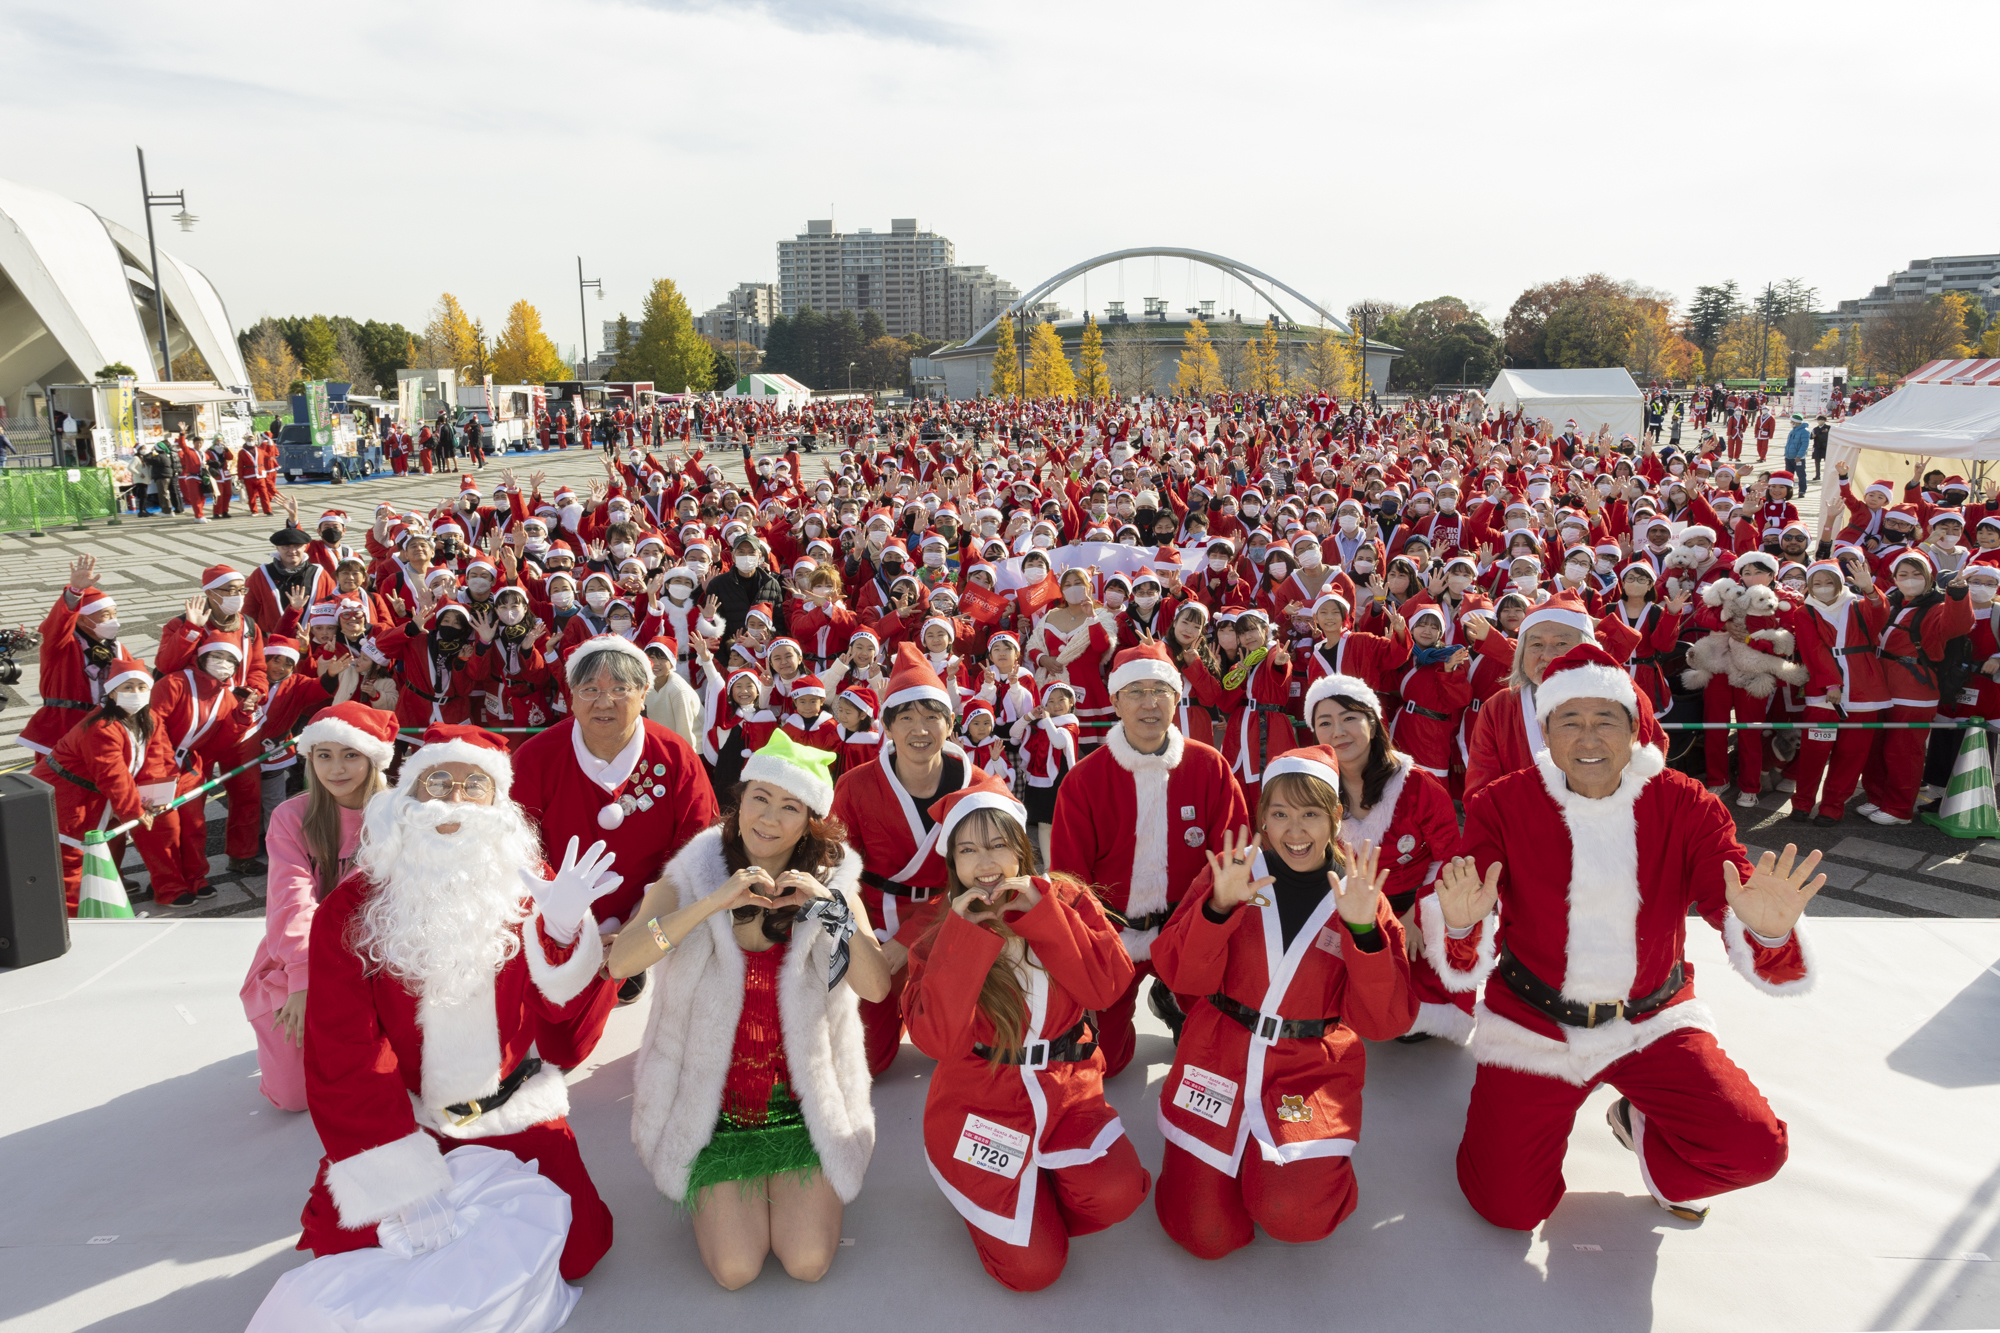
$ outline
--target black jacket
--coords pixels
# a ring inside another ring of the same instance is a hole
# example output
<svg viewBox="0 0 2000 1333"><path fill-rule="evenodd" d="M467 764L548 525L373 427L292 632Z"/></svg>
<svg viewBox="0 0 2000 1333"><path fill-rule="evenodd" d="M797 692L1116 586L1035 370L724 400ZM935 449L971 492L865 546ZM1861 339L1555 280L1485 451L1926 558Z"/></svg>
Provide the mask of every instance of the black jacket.
<svg viewBox="0 0 2000 1333"><path fill-rule="evenodd" d="M771 606L775 632L782 635L788 632L784 590L776 574L767 567L760 567L754 575L748 578L738 574L732 565L710 579L704 594L718 598L718 613L725 625L718 661L726 661L726 651L743 624L751 607L759 603Z"/></svg>

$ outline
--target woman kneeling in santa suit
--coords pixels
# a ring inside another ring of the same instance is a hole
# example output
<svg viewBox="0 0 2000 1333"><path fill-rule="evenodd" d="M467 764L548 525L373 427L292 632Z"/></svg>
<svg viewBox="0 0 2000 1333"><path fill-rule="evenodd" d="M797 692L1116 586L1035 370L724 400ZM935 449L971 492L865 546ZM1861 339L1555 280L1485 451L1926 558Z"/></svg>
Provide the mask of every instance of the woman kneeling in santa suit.
<svg viewBox="0 0 2000 1333"><path fill-rule="evenodd" d="M980 773L973 784L933 805L951 907L913 948L903 1003L909 1032L919 1048L939 1061L927 1099L924 1136L931 1173L966 1223L984 1267L1000 1284L1017 1291L1041 1290L1061 1276L1071 1237L1105 1229L1131 1215L1144 1200L1151 1180L1103 1093L1105 1061L1086 1011L1113 1005L1130 985L1135 971L1118 934L1086 885L1066 876L1032 878L1025 809L995 777Z"/></svg>
<svg viewBox="0 0 2000 1333"><path fill-rule="evenodd" d="M839 1243L843 1206L857 1196L874 1146L875 1128L857 996L880 1001L889 991L890 973L869 930L856 888L862 863L830 812L832 753L798 745L780 733L749 757L724 822L695 836L670 862L610 951L609 971L620 979L654 966L660 987L636 1061L632 1139L666 1197L691 1210L700 1257L716 1281L732 1291L753 1281L772 1252L793 1278L814 1282L826 1273Z"/></svg>
<svg viewBox="0 0 2000 1333"><path fill-rule="evenodd" d="M1660 1206L1685 1221L1702 1221L1712 1196L1771 1179L1787 1158L1786 1126L1713 1036L1713 1016L1693 993L1693 973L1682 957L1690 906L1724 935L1731 964L1758 989L1781 995L1806 991L1814 976L1796 923L1826 876L1812 877L1817 851L1794 866L1795 847L1750 866L1729 811L1695 779L1665 768L1660 749L1638 743L1639 702L1632 678L1609 653L1587 641L1551 662L1533 699L1546 742L1533 768L1506 775L1477 790L1467 803L1466 854L1443 869L1436 897L1445 930L1425 933L1430 959L1447 986L1468 991L1485 982L1473 1047L1478 1067L1456 1165L1461 1188L1476 1211L1497 1226L1527 1230L1549 1217L1565 1192L1562 1167L1576 1110L1604 1082L1622 1094L1607 1113L1614 1136L1637 1155L1642 1181Z"/></svg>
<svg viewBox="0 0 2000 1333"><path fill-rule="evenodd" d="M1266 768L1257 809L1258 833L1226 836L1152 947L1151 959L1162 982L1179 995L1206 996L1188 1014L1158 1110L1167 1148L1154 1205L1166 1233L1197 1257L1218 1258L1252 1242L1255 1226L1288 1243L1323 1240L1355 1209L1358 1194L1349 1159L1358 1138L1366 1057L1361 1038L1385 1040L1408 1031L1416 1011L1401 923L1380 891L1387 877L1372 845L1347 846L1342 840L1340 761L1329 747L1315 746L1281 755Z"/></svg>
<svg viewBox="0 0 2000 1333"><path fill-rule="evenodd" d="M1411 985L1418 1004L1415 1022L1398 1040L1411 1044L1439 1035L1464 1046L1472 1037L1472 996L1449 991L1423 956L1424 923L1436 915L1435 883L1442 865L1457 855L1460 842L1459 822L1448 791L1441 781L1395 748L1382 718L1379 698L1363 680L1336 674L1316 680L1307 696L1306 715L1320 744L1331 747L1340 762L1344 833L1350 841L1374 843L1387 878L1382 892L1404 927L1405 948L1411 959Z"/></svg>

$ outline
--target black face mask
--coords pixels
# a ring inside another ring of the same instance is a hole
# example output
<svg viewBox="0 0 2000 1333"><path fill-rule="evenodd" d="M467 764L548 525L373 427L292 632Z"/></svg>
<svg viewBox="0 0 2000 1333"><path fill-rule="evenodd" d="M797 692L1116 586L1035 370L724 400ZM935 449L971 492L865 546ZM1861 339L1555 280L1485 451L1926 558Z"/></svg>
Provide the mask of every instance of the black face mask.
<svg viewBox="0 0 2000 1333"><path fill-rule="evenodd" d="M343 533L341 529L329 526L321 529L320 535L323 542L328 545L337 545Z"/></svg>

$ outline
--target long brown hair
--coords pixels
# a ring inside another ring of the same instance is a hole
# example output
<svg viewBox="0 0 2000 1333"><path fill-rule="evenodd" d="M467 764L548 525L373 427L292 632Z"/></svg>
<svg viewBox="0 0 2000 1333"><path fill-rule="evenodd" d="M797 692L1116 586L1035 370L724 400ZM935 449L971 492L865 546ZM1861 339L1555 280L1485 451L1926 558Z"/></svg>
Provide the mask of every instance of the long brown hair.
<svg viewBox="0 0 2000 1333"><path fill-rule="evenodd" d="M1371 736L1367 759L1362 772L1362 810L1355 812L1359 815L1373 809L1382 799L1387 785L1399 771L1399 755L1394 746L1389 727L1376 710L1348 696L1335 695L1319 702L1332 702L1347 710L1366 713L1370 716Z"/></svg>
<svg viewBox="0 0 2000 1333"><path fill-rule="evenodd" d="M306 805L300 828L300 836L311 862L316 900L323 900L337 885L344 869L341 856L342 828L341 807L335 798L317 779L309 749L302 757L306 791ZM383 773L371 763L364 784L364 802L386 788Z"/></svg>

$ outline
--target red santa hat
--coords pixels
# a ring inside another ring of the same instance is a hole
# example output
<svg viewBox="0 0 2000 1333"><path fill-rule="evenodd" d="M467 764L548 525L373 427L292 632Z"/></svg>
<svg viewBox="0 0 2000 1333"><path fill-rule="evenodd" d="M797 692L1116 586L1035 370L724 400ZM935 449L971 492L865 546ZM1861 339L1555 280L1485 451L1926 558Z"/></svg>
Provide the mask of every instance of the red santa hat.
<svg viewBox="0 0 2000 1333"><path fill-rule="evenodd" d="M415 794L418 778L429 770L447 763L461 763L476 767L493 779L503 798L511 788L512 768L507 743L501 736L476 726L434 723L425 730L418 748L404 760L396 790L398 796Z"/></svg>
<svg viewBox="0 0 2000 1333"><path fill-rule="evenodd" d="M1936 567L1930 556L1919 548L1911 547L1896 553L1890 563L1890 571L1892 578L1899 567L1906 563L1916 562L1921 564L1928 579L1935 579Z"/></svg>
<svg viewBox="0 0 2000 1333"><path fill-rule="evenodd" d="M1877 480L1870 483L1864 490L1864 497L1871 494L1879 493L1886 499L1892 499L1895 491L1887 481Z"/></svg>
<svg viewBox="0 0 2000 1333"><path fill-rule="evenodd" d="M1177 690L1182 688L1182 679L1165 646L1157 641L1122 650L1115 656L1108 684L1109 691L1114 694L1127 685L1145 680L1157 680L1170 685Z"/></svg>
<svg viewBox="0 0 2000 1333"><path fill-rule="evenodd" d="M1335 674L1321 677L1308 689L1304 710L1304 715L1310 727L1316 704L1322 700L1343 698L1364 706L1380 720L1383 713L1379 695L1364 681L1352 676Z"/></svg>
<svg viewBox="0 0 2000 1333"><path fill-rule="evenodd" d="M78 611L78 615L87 615L105 611L115 610L115 602L112 596L94 587L80 590Z"/></svg>
<svg viewBox="0 0 2000 1333"><path fill-rule="evenodd" d="M1555 594L1534 609L1524 618L1519 627L1518 636L1522 638L1537 625L1545 623L1561 624L1577 630L1590 642L1595 638L1595 622L1579 595L1571 590L1564 590Z"/></svg>
<svg viewBox="0 0 2000 1333"><path fill-rule="evenodd" d="M462 539L465 535L465 530L458 524L448 519L441 519L433 524L430 534L434 540L448 534Z"/></svg>
<svg viewBox="0 0 2000 1333"><path fill-rule="evenodd" d="M297 640L289 637L274 635L264 641L264 655L267 660L273 657L286 658L295 663L300 659L300 647Z"/></svg>
<svg viewBox="0 0 2000 1333"><path fill-rule="evenodd" d="M1635 720L1638 714L1638 703L1632 677L1610 654L1594 642L1587 641L1569 650L1548 665L1542 683L1534 689L1537 720L1545 723L1554 708L1565 702L1585 698L1605 699L1620 703Z"/></svg>
<svg viewBox="0 0 2000 1333"><path fill-rule="evenodd" d="M345 746L365 755L378 770L386 770L392 763L398 723L394 714L370 707L357 700L322 708L298 735L297 752L304 754L320 743L329 742Z"/></svg>
<svg viewBox="0 0 2000 1333"><path fill-rule="evenodd" d="M875 693L870 687L857 685L842 689L838 697L862 712L872 720L878 716L879 703Z"/></svg>
<svg viewBox="0 0 2000 1333"><path fill-rule="evenodd" d="M1780 470L1771 474L1767 484L1782 484L1793 490L1796 490L1796 481L1792 473L1788 471Z"/></svg>
<svg viewBox="0 0 2000 1333"><path fill-rule="evenodd" d="M222 564L207 567L202 574L202 587L204 591L211 591L224 586L232 582L245 579L243 575L229 566Z"/></svg>
<svg viewBox="0 0 2000 1333"><path fill-rule="evenodd" d="M751 606L746 614L745 619L746 624L752 620L760 621L767 626L773 623L771 604L759 602Z"/></svg>
<svg viewBox="0 0 2000 1333"><path fill-rule="evenodd" d="M1776 558L1760 549L1742 553L1732 564L1732 571L1740 578L1752 567L1761 567L1774 577L1778 574L1779 564Z"/></svg>
<svg viewBox="0 0 2000 1333"><path fill-rule="evenodd" d="M103 691L105 699L109 700L122 684L134 680L144 681L150 688L154 678L151 671L143 662L128 657L114 660L111 671L104 682Z"/></svg>
<svg viewBox="0 0 2000 1333"><path fill-rule="evenodd" d="M1026 808L996 776L982 771L975 774L966 786L941 798L929 807L929 813L937 826L937 837L934 845L939 855L948 858L950 838L957 825L966 817L980 810L991 810L1010 818L1025 831L1028 822Z"/></svg>
<svg viewBox="0 0 2000 1333"><path fill-rule="evenodd" d="M471 493L476 495L480 493L480 488L473 477L469 475L462 475L459 488L461 494Z"/></svg>
<svg viewBox="0 0 2000 1333"><path fill-rule="evenodd" d="M233 658L240 663L244 660L244 653L240 644L232 639L218 632L212 631L201 640L196 653L196 658L212 653L221 652Z"/></svg>
<svg viewBox="0 0 2000 1333"><path fill-rule="evenodd" d="M337 523L344 527L348 520L347 514L341 510L329 508L320 515L316 525L324 525L330 522Z"/></svg>
<svg viewBox="0 0 2000 1333"><path fill-rule="evenodd" d="M1263 781L1267 789L1273 779L1286 774L1295 774L1314 778L1326 784L1338 795L1341 791L1338 757L1330 746L1315 745L1289 751L1265 766Z"/></svg>
<svg viewBox="0 0 2000 1333"><path fill-rule="evenodd" d="M805 696L815 697L823 699L827 698L827 691L822 681L815 674L803 673L793 678L788 687L788 693L794 698Z"/></svg>
<svg viewBox="0 0 2000 1333"><path fill-rule="evenodd" d="M888 696L881 701L885 711L910 702L930 700L950 710L953 700L917 645L906 642L899 645L889 677Z"/></svg>
<svg viewBox="0 0 2000 1333"><path fill-rule="evenodd" d="M582 666L586 659L600 652L608 652L633 658L643 667L650 681L652 664L642 649L621 635L607 633L591 637L580 643L570 654L565 667L565 676L568 684L573 688L579 683Z"/></svg>

